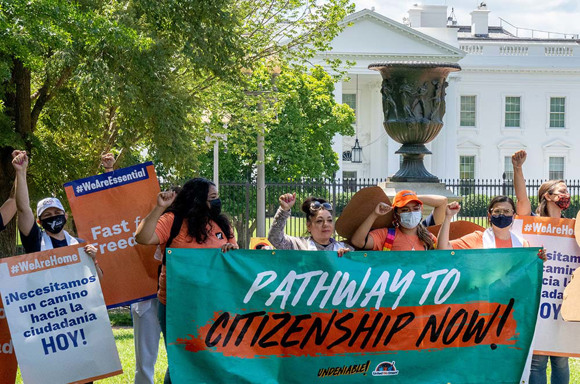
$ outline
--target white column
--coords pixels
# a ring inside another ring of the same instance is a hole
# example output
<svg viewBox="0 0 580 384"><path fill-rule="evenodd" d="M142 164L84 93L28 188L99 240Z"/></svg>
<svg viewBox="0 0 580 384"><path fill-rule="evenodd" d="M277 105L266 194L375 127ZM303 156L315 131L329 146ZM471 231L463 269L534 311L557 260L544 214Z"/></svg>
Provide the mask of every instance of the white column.
<svg viewBox="0 0 580 384"><path fill-rule="evenodd" d="M457 178L459 170L457 146L457 136L459 109L458 111L459 101L458 90L460 75L450 75L447 81L449 85L446 90L446 112L443 119L444 125L440 133L434 141L432 146L433 158L431 162L434 175L442 179Z"/></svg>
<svg viewBox="0 0 580 384"><path fill-rule="evenodd" d="M338 161L339 169L336 174L336 178L342 179L343 163L342 159L343 147L343 140L342 135L336 134L332 140L332 145L333 151L338 155ZM342 103L342 82L335 83L334 96L336 103Z"/></svg>
<svg viewBox="0 0 580 384"><path fill-rule="evenodd" d="M382 101L380 91L381 81L375 74L372 79L365 88L368 102L366 103L369 110L369 119L368 130L370 130L369 140L366 144L373 143L364 149L368 149L369 169L368 177L375 178L387 178L388 174L389 155L388 154L388 137L385 132L383 125L384 118L382 108Z"/></svg>

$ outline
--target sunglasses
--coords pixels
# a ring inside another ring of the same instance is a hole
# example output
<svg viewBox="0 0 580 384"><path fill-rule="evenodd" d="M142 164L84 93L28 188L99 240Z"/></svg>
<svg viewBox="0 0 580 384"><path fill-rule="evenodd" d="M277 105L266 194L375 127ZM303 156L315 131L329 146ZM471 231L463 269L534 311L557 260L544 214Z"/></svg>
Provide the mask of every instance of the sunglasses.
<svg viewBox="0 0 580 384"><path fill-rule="evenodd" d="M312 212L316 212L320 210L320 209L324 209L330 211L332 211L332 206L331 204L326 202L322 203L318 201L315 201L310 204L310 211Z"/></svg>

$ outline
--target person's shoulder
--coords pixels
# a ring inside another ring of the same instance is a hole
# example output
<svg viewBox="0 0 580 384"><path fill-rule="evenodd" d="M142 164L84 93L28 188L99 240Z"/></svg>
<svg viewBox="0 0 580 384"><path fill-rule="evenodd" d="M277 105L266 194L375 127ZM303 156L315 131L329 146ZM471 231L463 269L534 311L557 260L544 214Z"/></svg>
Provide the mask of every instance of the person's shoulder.
<svg viewBox="0 0 580 384"><path fill-rule="evenodd" d="M465 235L457 239L451 240L450 242L454 249L462 249L481 248L482 246L483 232L478 230L471 233Z"/></svg>
<svg viewBox="0 0 580 384"><path fill-rule="evenodd" d="M390 231L388 230L395 231L395 228L381 227L383 228L379 228L373 229L368 233L376 235L381 235L386 236L386 234Z"/></svg>

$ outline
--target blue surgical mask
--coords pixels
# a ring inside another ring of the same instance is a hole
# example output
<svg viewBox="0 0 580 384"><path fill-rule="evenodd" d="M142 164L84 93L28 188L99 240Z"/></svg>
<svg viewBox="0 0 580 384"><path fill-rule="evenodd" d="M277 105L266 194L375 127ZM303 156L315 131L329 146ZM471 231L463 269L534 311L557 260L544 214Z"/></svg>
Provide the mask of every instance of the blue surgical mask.
<svg viewBox="0 0 580 384"><path fill-rule="evenodd" d="M410 212L404 212L399 214L400 218L400 223L404 228L411 229L416 227L420 222L422 218L422 212L420 211L414 211Z"/></svg>
<svg viewBox="0 0 580 384"><path fill-rule="evenodd" d="M490 221L492 225L493 225L499 228L503 228L507 227L511 225L513 221L513 216L506 216L502 214L500 215L491 215Z"/></svg>

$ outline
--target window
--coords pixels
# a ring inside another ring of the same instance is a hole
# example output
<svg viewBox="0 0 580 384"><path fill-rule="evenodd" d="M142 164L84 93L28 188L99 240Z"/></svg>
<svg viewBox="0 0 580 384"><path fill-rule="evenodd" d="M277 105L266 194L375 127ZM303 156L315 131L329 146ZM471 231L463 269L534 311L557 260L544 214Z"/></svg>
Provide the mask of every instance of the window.
<svg viewBox="0 0 580 384"><path fill-rule="evenodd" d="M521 97L505 97L505 127L520 127Z"/></svg>
<svg viewBox="0 0 580 384"><path fill-rule="evenodd" d="M548 177L551 181L552 180L564 179L564 157L549 157L549 173Z"/></svg>
<svg viewBox="0 0 580 384"><path fill-rule="evenodd" d="M513 170L513 166L511 158L511 156L505 156L504 159L504 171L506 180L513 180L514 173Z"/></svg>
<svg viewBox="0 0 580 384"><path fill-rule="evenodd" d="M465 127L476 127L476 96L461 96L460 107L460 126Z"/></svg>
<svg viewBox="0 0 580 384"><path fill-rule="evenodd" d="M565 97L550 97L550 117L549 128L565 128Z"/></svg>
<svg viewBox="0 0 580 384"><path fill-rule="evenodd" d="M351 109L352 108L355 113L355 117L356 116L357 110L356 94L342 94L342 99L343 103L348 105Z"/></svg>
<svg viewBox="0 0 580 384"><path fill-rule="evenodd" d="M475 179L475 156L460 156L460 170L459 175L460 179Z"/></svg>
<svg viewBox="0 0 580 384"><path fill-rule="evenodd" d="M343 151L342 156L342 160L345 161L349 162L352 161L352 152L349 150L345 151Z"/></svg>

